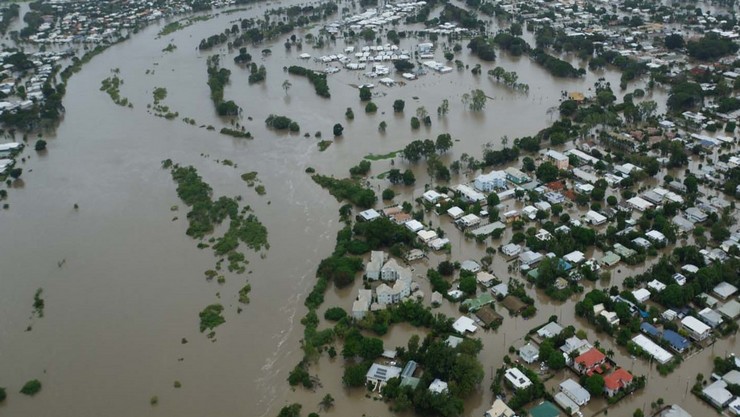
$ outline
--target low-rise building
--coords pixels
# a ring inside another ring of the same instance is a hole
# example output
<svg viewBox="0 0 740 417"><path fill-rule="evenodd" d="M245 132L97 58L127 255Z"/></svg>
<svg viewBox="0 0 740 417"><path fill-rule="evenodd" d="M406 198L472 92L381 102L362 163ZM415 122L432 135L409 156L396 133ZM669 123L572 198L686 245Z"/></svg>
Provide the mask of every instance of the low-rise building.
<svg viewBox="0 0 740 417"><path fill-rule="evenodd" d="M685 316L681 321L682 327L688 332L690 337L695 340L701 341L705 339L709 336L711 332L711 328L697 319L692 316Z"/></svg>
<svg viewBox="0 0 740 417"><path fill-rule="evenodd" d="M382 251L372 251L371 254L370 260L366 266L366 270L365 274L368 280L376 280L380 279L381 270L387 259L387 255Z"/></svg>
<svg viewBox="0 0 740 417"><path fill-rule="evenodd" d="M484 413L484 417L517 417L515 412L503 401L497 398L491 406L491 408Z"/></svg>
<svg viewBox="0 0 740 417"><path fill-rule="evenodd" d="M712 328L716 328L723 323L722 316L716 311L708 307L707 307L697 313L699 319L708 325Z"/></svg>
<svg viewBox="0 0 740 417"><path fill-rule="evenodd" d="M590 224L595 225L600 225L606 223L607 219L606 217L599 213L593 210L589 210L585 215L586 219Z"/></svg>
<svg viewBox="0 0 740 417"><path fill-rule="evenodd" d="M575 358L574 363L575 368L578 373L583 374L590 374L595 368L599 367L606 362L606 356L602 352L595 348L592 348Z"/></svg>
<svg viewBox="0 0 740 417"><path fill-rule="evenodd" d="M373 363L370 368L366 374L366 379L368 383L377 384L376 389L380 388L391 379L397 377L401 374L402 370L401 368L394 366L389 366Z"/></svg>
<svg viewBox="0 0 740 417"><path fill-rule="evenodd" d="M568 379L559 384L559 389L578 405L582 406L586 404L590 401L591 397L588 391L583 388L582 386L572 379Z"/></svg>
<svg viewBox="0 0 740 417"><path fill-rule="evenodd" d="M561 326L556 322L550 322L536 331L538 336L544 339L554 337L560 334L564 330L562 326Z"/></svg>
<svg viewBox="0 0 740 417"><path fill-rule="evenodd" d="M498 189L505 189L507 185L507 177L505 171L492 171L487 174L482 174L475 178L474 183L474 187L478 190L482 192L491 192Z"/></svg>
<svg viewBox="0 0 740 417"><path fill-rule="evenodd" d="M565 155L559 152L552 150L548 150L546 154L547 160L557 167L560 170L566 170L569 165L569 158Z"/></svg>
<svg viewBox="0 0 740 417"><path fill-rule="evenodd" d="M619 368L610 374L604 377L604 391L608 397L612 397L621 391L627 388L631 385L633 380L633 376L629 372L622 368Z"/></svg>
<svg viewBox="0 0 740 417"><path fill-rule="evenodd" d="M506 178L513 183L517 185L521 185L531 181L531 178L516 168L510 167L505 170Z"/></svg>
<svg viewBox="0 0 740 417"><path fill-rule="evenodd" d="M518 352L520 356L525 363L531 364L535 362L539 359L539 349L535 346L530 343L528 343L521 347Z"/></svg>
<svg viewBox="0 0 740 417"><path fill-rule="evenodd" d="M511 385L515 390L523 389L528 387L532 385L531 380L521 371L517 368L510 368L505 371L504 377Z"/></svg>

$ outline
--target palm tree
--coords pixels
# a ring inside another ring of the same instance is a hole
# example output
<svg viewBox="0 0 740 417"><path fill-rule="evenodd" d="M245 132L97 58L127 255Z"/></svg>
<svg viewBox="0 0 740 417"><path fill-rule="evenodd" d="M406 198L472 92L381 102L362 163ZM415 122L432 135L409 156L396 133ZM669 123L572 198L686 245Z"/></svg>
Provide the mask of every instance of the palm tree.
<svg viewBox="0 0 740 417"><path fill-rule="evenodd" d="M288 91L292 86L292 85L289 80L285 80L282 84L282 88L284 89L286 96L288 92Z"/></svg>

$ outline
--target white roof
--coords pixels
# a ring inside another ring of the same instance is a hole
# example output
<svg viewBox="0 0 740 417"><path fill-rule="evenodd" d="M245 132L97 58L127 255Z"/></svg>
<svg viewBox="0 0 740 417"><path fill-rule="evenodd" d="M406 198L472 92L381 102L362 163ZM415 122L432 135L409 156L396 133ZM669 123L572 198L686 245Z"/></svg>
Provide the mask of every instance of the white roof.
<svg viewBox="0 0 740 417"><path fill-rule="evenodd" d="M650 291L644 288L642 288L631 292L639 302L643 302L649 299L651 294Z"/></svg>
<svg viewBox="0 0 740 417"><path fill-rule="evenodd" d="M661 282L657 280L653 280L647 284L650 288L655 290L656 292L660 292L664 290L667 286Z"/></svg>
<svg viewBox="0 0 740 417"><path fill-rule="evenodd" d="M626 201L628 202L628 203L643 210L648 208L653 207L653 204L639 197L634 197Z"/></svg>
<svg viewBox="0 0 740 417"><path fill-rule="evenodd" d="M375 379L384 382L396 377L399 376L402 370L401 368L393 366L387 366L374 363L370 368L366 374L366 378L371 379Z"/></svg>
<svg viewBox="0 0 740 417"><path fill-rule="evenodd" d="M579 263L584 261L585 259L585 254L579 251L574 251L570 253L563 256L563 259L571 263Z"/></svg>
<svg viewBox="0 0 740 417"><path fill-rule="evenodd" d="M359 213L362 218L367 221L375 220L376 219L380 217L380 215L376 210L372 209L368 209Z"/></svg>
<svg viewBox="0 0 740 417"><path fill-rule="evenodd" d="M456 206L454 206L447 210L447 215L448 213L451 217L456 218L462 215L464 212L462 209Z"/></svg>
<svg viewBox="0 0 740 417"><path fill-rule="evenodd" d="M435 238L437 235L435 231L427 230L421 230L417 232L417 236L424 241L427 241Z"/></svg>
<svg viewBox="0 0 740 417"><path fill-rule="evenodd" d="M642 334L639 334L632 339L635 344L641 348L662 364L666 363L672 359L673 355L652 341Z"/></svg>
<svg viewBox="0 0 740 417"><path fill-rule="evenodd" d="M682 325L690 330L691 330L698 334L702 334L710 330L710 327L699 320L692 316L685 316L681 321Z"/></svg>
<svg viewBox="0 0 740 417"><path fill-rule="evenodd" d="M559 384L560 389L574 401L579 405L583 405L587 403L591 398L589 392L585 390L582 386L572 379L570 378Z"/></svg>
<svg viewBox="0 0 740 417"><path fill-rule="evenodd" d="M423 224L418 221L414 219L409 221L405 223L405 227L411 231L413 232L417 232L423 229Z"/></svg>
<svg viewBox="0 0 740 417"><path fill-rule="evenodd" d="M462 316L453 323L453 327L458 333L463 334L467 331L468 332L474 333L477 329L472 319L466 316Z"/></svg>
<svg viewBox="0 0 740 417"><path fill-rule="evenodd" d="M505 371L505 377L516 389L520 389L528 387L532 384L531 380L525 375L517 368L510 368Z"/></svg>
<svg viewBox="0 0 740 417"><path fill-rule="evenodd" d="M434 392L439 394L443 393L448 390L448 385L446 382L442 381L439 379L435 379L430 385L428 389L430 390L428 391Z"/></svg>

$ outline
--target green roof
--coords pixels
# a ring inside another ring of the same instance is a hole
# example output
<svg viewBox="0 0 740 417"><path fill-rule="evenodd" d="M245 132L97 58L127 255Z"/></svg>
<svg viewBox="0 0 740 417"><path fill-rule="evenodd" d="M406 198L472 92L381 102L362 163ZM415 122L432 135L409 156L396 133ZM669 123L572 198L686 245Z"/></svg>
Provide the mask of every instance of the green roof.
<svg viewBox="0 0 740 417"><path fill-rule="evenodd" d="M530 415L533 417L557 417L561 414L555 405L548 401L544 401L544 402L537 406L529 410Z"/></svg>
<svg viewBox="0 0 740 417"><path fill-rule="evenodd" d="M462 304L468 307L468 310L473 312L476 311L485 305L492 303L494 301L494 297L490 292L486 291L478 296L477 298L473 299L468 299L462 302Z"/></svg>
<svg viewBox="0 0 740 417"><path fill-rule="evenodd" d="M406 376L408 377L403 377L401 381L400 386L409 386L414 389L417 387L420 382L420 379L415 377L410 377Z"/></svg>

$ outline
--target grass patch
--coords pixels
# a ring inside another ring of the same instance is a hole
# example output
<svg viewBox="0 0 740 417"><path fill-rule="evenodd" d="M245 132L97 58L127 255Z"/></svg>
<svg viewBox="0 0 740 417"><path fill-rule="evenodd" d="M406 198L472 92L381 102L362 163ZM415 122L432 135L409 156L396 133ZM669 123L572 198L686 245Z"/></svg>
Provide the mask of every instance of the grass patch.
<svg viewBox="0 0 740 417"><path fill-rule="evenodd" d="M251 290L251 286L248 282L239 292L239 302L243 304L248 304L250 301L249 296L248 296Z"/></svg>
<svg viewBox="0 0 740 417"><path fill-rule="evenodd" d="M258 185L255 188L256 193L261 196L266 194L266 190L264 186L265 185Z"/></svg>
<svg viewBox="0 0 740 417"><path fill-rule="evenodd" d="M176 49L177 49L177 46L171 43L161 51L165 53L172 52Z"/></svg>
<svg viewBox="0 0 740 417"><path fill-rule="evenodd" d="M103 80L101 83L100 91L104 91L108 94L115 104L120 106L127 107L134 107L127 98L120 96L120 85L123 84L123 80L116 75L111 76Z"/></svg>
<svg viewBox="0 0 740 417"><path fill-rule="evenodd" d="M324 140L323 140L318 142L319 150L322 152L326 150L333 142L334 141Z"/></svg>
<svg viewBox="0 0 740 417"><path fill-rule="evenodd" d="M394 151L387 154L375 155L377 154L370 154L365 156L364 159L374 161L389 159L395 158L400 151Z"/></svg>

